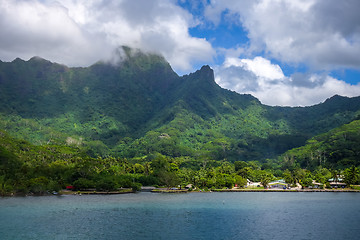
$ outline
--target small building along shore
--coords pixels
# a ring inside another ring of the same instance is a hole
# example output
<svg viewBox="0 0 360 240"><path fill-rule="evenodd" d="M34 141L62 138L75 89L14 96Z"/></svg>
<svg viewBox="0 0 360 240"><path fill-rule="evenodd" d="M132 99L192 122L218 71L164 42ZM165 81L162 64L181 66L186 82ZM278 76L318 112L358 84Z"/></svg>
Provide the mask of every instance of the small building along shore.
<svg viewBox="0 0 360 240"><path fill-rule="evenodd" d="M247 183L246 188L256 188L261 186L261 183L259 182L253 182L248 179L247 178Z"/></svg>
<svg viewBox="0 0 360 240"><path fill-rule="evenodd" d="M344 188L348 185L347 184L343 182L343 176L338 175L338 176L339 177L335 178L328 179L329 184L331 187L332 188Z"/></svg>
<svg viewBox="0 0 360 240"><path fill-rule="evenodd" d="M333 188L344 188L348 185L346 183L342 182L329 182L329 183L332 189Z"/></svg>
<svg viewBox="0 0 360 240"><path fill-rule="evenodd" d="M274 189L288 189L290 185L289 184L284 181L286 180L281 179L279 180L278 180L271 182L268 184L269 188Z"/></svg>
<svg viewBox="0 0 360 240"><path fill-rule="evenodd" d="M319 183L314 180L312 181L312 185L307 188L320 189L321 189L325 186L324 185L323 183Z"/></svg>

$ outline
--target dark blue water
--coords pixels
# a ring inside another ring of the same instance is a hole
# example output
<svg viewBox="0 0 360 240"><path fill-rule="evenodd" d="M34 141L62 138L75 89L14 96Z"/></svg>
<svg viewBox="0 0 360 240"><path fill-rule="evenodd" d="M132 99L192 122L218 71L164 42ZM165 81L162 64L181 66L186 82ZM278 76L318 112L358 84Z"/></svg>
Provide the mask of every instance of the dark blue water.
<svg viewBox="0 0 360 240"><path fill-rule="evenodd" d="M99 196L95 195L0 198L0 239L294 239L360 239L360 193L245 193L210 193L166 194L146 193L119 195Z"/></svg>

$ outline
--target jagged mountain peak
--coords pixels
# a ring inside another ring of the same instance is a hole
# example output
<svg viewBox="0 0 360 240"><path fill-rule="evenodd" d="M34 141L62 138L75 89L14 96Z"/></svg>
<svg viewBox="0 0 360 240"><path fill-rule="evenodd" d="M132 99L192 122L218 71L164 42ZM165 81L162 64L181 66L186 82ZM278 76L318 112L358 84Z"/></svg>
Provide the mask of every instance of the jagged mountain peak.
<svg viewBox="0 0 360 240"><path fill-rule="evenodd" d="M50 61L38 56L34 56L28 60L30 61L28 62L50 62Z"/></svg>
<svg viewBox="0 0 360 240"><path fill-rule="evenodd" d="M21 63L26 61L18 57L14 59L11 63L20 63L21 61Z"/></svg>
<svg viewBox="0 0 360 240"><path fill-rule="evenodd" d="M349 99L349 97L343 96L337 94L333 96L327 99L326 99L324 103L328 102L327 103L331 102L342 101L346 99Z"/></svg>
<svg viewBox="0 0 360 240"><path fill-rule="evenodd" d="M139 49L133 48L126 46L122 46L117 48L113 51L112 57L108 60L99 62L96 64L108 64L112 65L116 67L131 67L136 68L140 70L147 70L151 69L155 65L160 65L164 67L171 68L170 65L162 55L158 53L149 52L145 52Z"/></svg>
<svg viewBox="0 0 360 240"><path fill-rule="evenodd" d="M211 69L209 65L206 65L202 66L200 70L196 71L195 75L196 74L198 74L201 79L211 82L215 82L214 73L213 69Z"/></svg>
<svg viewBox="0 0 360 240"><path fill-rule="evenodd" d="M190 75L185 75L182 77L185 81L189 81L195 87L208 88L214 90L220 88L215 81L214 73L213 69L211 69L209 65L205 65L201 67L201 69L189 74Z"/></svg>

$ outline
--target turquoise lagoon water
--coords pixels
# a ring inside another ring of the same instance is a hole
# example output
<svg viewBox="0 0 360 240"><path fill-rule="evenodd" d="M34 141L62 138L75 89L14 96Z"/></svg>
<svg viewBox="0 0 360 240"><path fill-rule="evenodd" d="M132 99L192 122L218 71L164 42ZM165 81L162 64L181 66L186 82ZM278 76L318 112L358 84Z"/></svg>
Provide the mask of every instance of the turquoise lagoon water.
<svg viewBox="0 0 360 240"><path fill-rule="evenodd" d="M272 193L244 192L242 193L200 193L178 194L142 193L133 194L113 195L53 196L0 198L0 239L294 239L360 239L360 193Z"/></svg>

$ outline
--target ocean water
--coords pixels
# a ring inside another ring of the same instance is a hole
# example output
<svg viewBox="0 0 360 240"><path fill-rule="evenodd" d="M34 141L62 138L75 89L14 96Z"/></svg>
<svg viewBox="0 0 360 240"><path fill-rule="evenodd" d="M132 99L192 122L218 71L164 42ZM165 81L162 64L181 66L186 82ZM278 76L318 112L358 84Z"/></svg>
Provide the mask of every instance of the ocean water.
<svg viewBox="0 0 360 240"><path fill-rule="evenodd" d="M348 239L360 239L360 193L280 193L243 192L241 193L199 193L177 194L144 193L115 195L102 195L22 197L0 198L0 239L174 239L317 239Z"/></svg>

